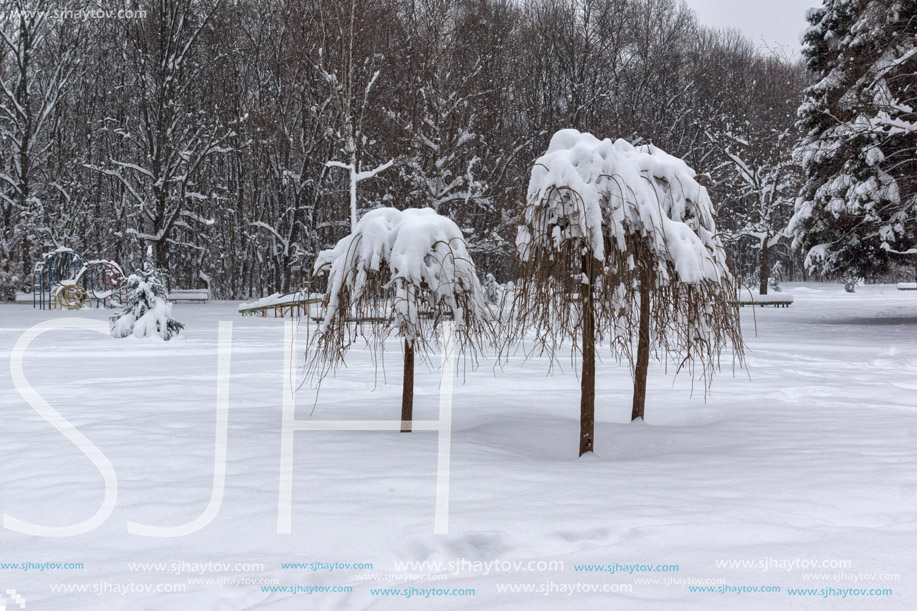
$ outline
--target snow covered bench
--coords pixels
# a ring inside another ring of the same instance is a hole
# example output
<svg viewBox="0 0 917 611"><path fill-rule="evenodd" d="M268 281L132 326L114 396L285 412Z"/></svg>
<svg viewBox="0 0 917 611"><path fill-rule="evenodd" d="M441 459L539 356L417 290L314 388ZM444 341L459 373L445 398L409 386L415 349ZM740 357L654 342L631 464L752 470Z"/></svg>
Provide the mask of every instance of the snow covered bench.
<svg viewBox="0 0 917 611"><path fill-rule="evenodd" d="M765 295L761 295L757 293L741 292L737 295L738 306L760 306L787 307L793 303L794 299L792 295L780 293L770 293Z"/></svg>
<svg viewBox="0 0 917 611"><path fill-rule="evenodd" d="M905 282L897 283L897 290L913 290L917 291L917 282L909 283Z"/></svg>
<svg viewBox="0 0 917 611"><path fill-rule="evenodd" d="M176 289L168 293L167 297L169 301L175 302L206 303L209 299L209 291L206 289Z"/></svg>
<svg viewBox="0 0 917 611"><path fill-rule="evenodd" d="M295 291L290 293L282 294L276 293L253 302L240 304L238 309L242 315L267 317L269 312L273 313L274 318L283 318L287 316L301 316L309 313L311 305L322 303L322 294L315 293L307 294L303 291Z"/></svg>

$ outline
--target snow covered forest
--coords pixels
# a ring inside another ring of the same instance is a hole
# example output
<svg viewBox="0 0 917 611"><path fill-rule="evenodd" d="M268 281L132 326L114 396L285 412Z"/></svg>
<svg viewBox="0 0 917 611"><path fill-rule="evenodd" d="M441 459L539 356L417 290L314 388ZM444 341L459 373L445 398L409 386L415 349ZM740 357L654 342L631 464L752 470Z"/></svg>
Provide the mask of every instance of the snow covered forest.
<svg viewBox="0 0 917 611"><path fill-rule="evenodd" d="M854 273L876 279L907 279L915 267L915 95L914 3L890 0L828 0L826 16L816 12L804 62L778 48L766 49L737 32L708 28L679 0L318 0L273 1L157 0L106 3L106 8L127 9L143 18L66 20L53 12L88 8L77 1L3 0L0 15L0 281L6 297L29 286L32 267L44 252L63 246L139 269L150 245L157 268L169 269L171 287L193 288L211 285L214 297L239 298L292 290L307 280L316 254L349 232L351 179L363 172L357 192L357 209L429 207L454 219L467 238L480 273L504 281L529 169L556 129L567 128L655 145L686 161L709 189L738 278L754 284L774 273L783 281L808 278L803 262L810 249L837 239L856 241L839 255L817 271L834 276ZM825 221L844 207L842 238ZM795 208L804 207L802 216L786 231ZM861 185L847 198L851 176Z"/></svg>

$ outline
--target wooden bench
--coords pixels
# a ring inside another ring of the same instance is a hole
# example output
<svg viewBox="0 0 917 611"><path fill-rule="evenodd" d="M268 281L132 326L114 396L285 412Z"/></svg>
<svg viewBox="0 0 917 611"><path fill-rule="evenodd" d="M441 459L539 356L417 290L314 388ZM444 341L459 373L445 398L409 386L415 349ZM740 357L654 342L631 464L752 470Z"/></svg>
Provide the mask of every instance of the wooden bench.
<svg viewBox="0 0 917 611"><path fill-rule="evenodd" d="M167 297L169 301L176 302L199 303L206 303L209 299L209 291L206 289L176 289L168 293Z"/></svg>
<svg viewBox="0 0 917 611"><path fill-rule="evenodd" d="M762 295L755 294L751 294L747 293L740 293L737 297L737 302L740 307L745 306L757 306L788 307L793 303L794 299L792 295L778 293Z"/></svg>
<svg viewBox="0 0 917 611"><path fill-rule="evenodd" d="M898 290L913 290L917 291L917 282L909 283L905 282L901 282L896 285Z"/></svg>

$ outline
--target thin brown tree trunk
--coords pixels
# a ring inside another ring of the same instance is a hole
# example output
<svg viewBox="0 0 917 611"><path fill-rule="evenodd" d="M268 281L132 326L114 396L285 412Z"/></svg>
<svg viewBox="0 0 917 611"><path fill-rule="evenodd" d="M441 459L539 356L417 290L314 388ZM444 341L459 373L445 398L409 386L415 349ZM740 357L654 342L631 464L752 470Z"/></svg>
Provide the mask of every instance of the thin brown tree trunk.
<svg viewBox="0 0 917 611"><path fill-rule="evenodd" d="M414 386L414 348L413 341L406 339L404 345L404 371L402 405L402 421L401 432L412 432L412 421Z"/></svg>
<svg viewBox="0 0 917 611"><path fill-rule="evenodd" d="M594 450L595 377L595 329L592 279L592 274L588 273L590 283L582 287L583 324L582 331L582 345L583 359L581 381L581 424L579 456ZM587 263L587 269L591 271L591 263Z"/></svg>
<svg viewBox="0 0 917 611"><path fill-rule="evenodd" d="M768 243L769 239L766 235L764 240L763 240L759 255L759 295L766 295L768 291L768 286L770 269L769 260L769 252Z"/></svg>
<svg viewBox="0 0 917 611"><path fill-rule="evenodd" d="M650 335L649 331L650 321L650 274L644 269L641 275L640 286L640 312L638 334L638 342L637 361L634 376L634 387L632 411L632 420L644 418L647 377L650 346Z"/></svg>

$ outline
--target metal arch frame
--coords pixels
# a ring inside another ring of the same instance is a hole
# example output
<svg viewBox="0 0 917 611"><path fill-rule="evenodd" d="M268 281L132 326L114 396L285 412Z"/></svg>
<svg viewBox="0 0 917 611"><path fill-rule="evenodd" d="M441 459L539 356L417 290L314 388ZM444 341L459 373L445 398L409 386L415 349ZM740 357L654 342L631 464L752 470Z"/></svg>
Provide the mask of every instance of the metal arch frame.
<svg viewBox="0 0 917 611"><path fill-rule="evenodd" d="M123 281L125 276L120 265L112 261L104 260L95 260L87 262L77 275L75 283L80 284L96 302L96 307L113 307L112 298L117 295L119 304L123 304L125 300L123 293Z"/></svg>
<svg viewBox="0 0 917 611"><path fill-rule="evenodd" d="M60 249L44 255L41 261L37 263L33 271L33 308L37 305L43 310L46 306L50 309L54 307L54 287L63 286L65 280L74 280L86 264L86 258L71 249ZM47 304L44 299L47 293Z"/></svg>
<svg viewBox="0 0 917 611"><path fill-rule="evenodd" d="M123 303L123 281L125 277L122 269L116 262L103 260L89 260L72 249L61 249L45 255L33 268L33 307L53 309L61 304L56 295L65 285L76 285L83 289L89 296L90 305L95 299L95 307L105 307L113 304L113 298L116 294L119 302Z"/></svg>

